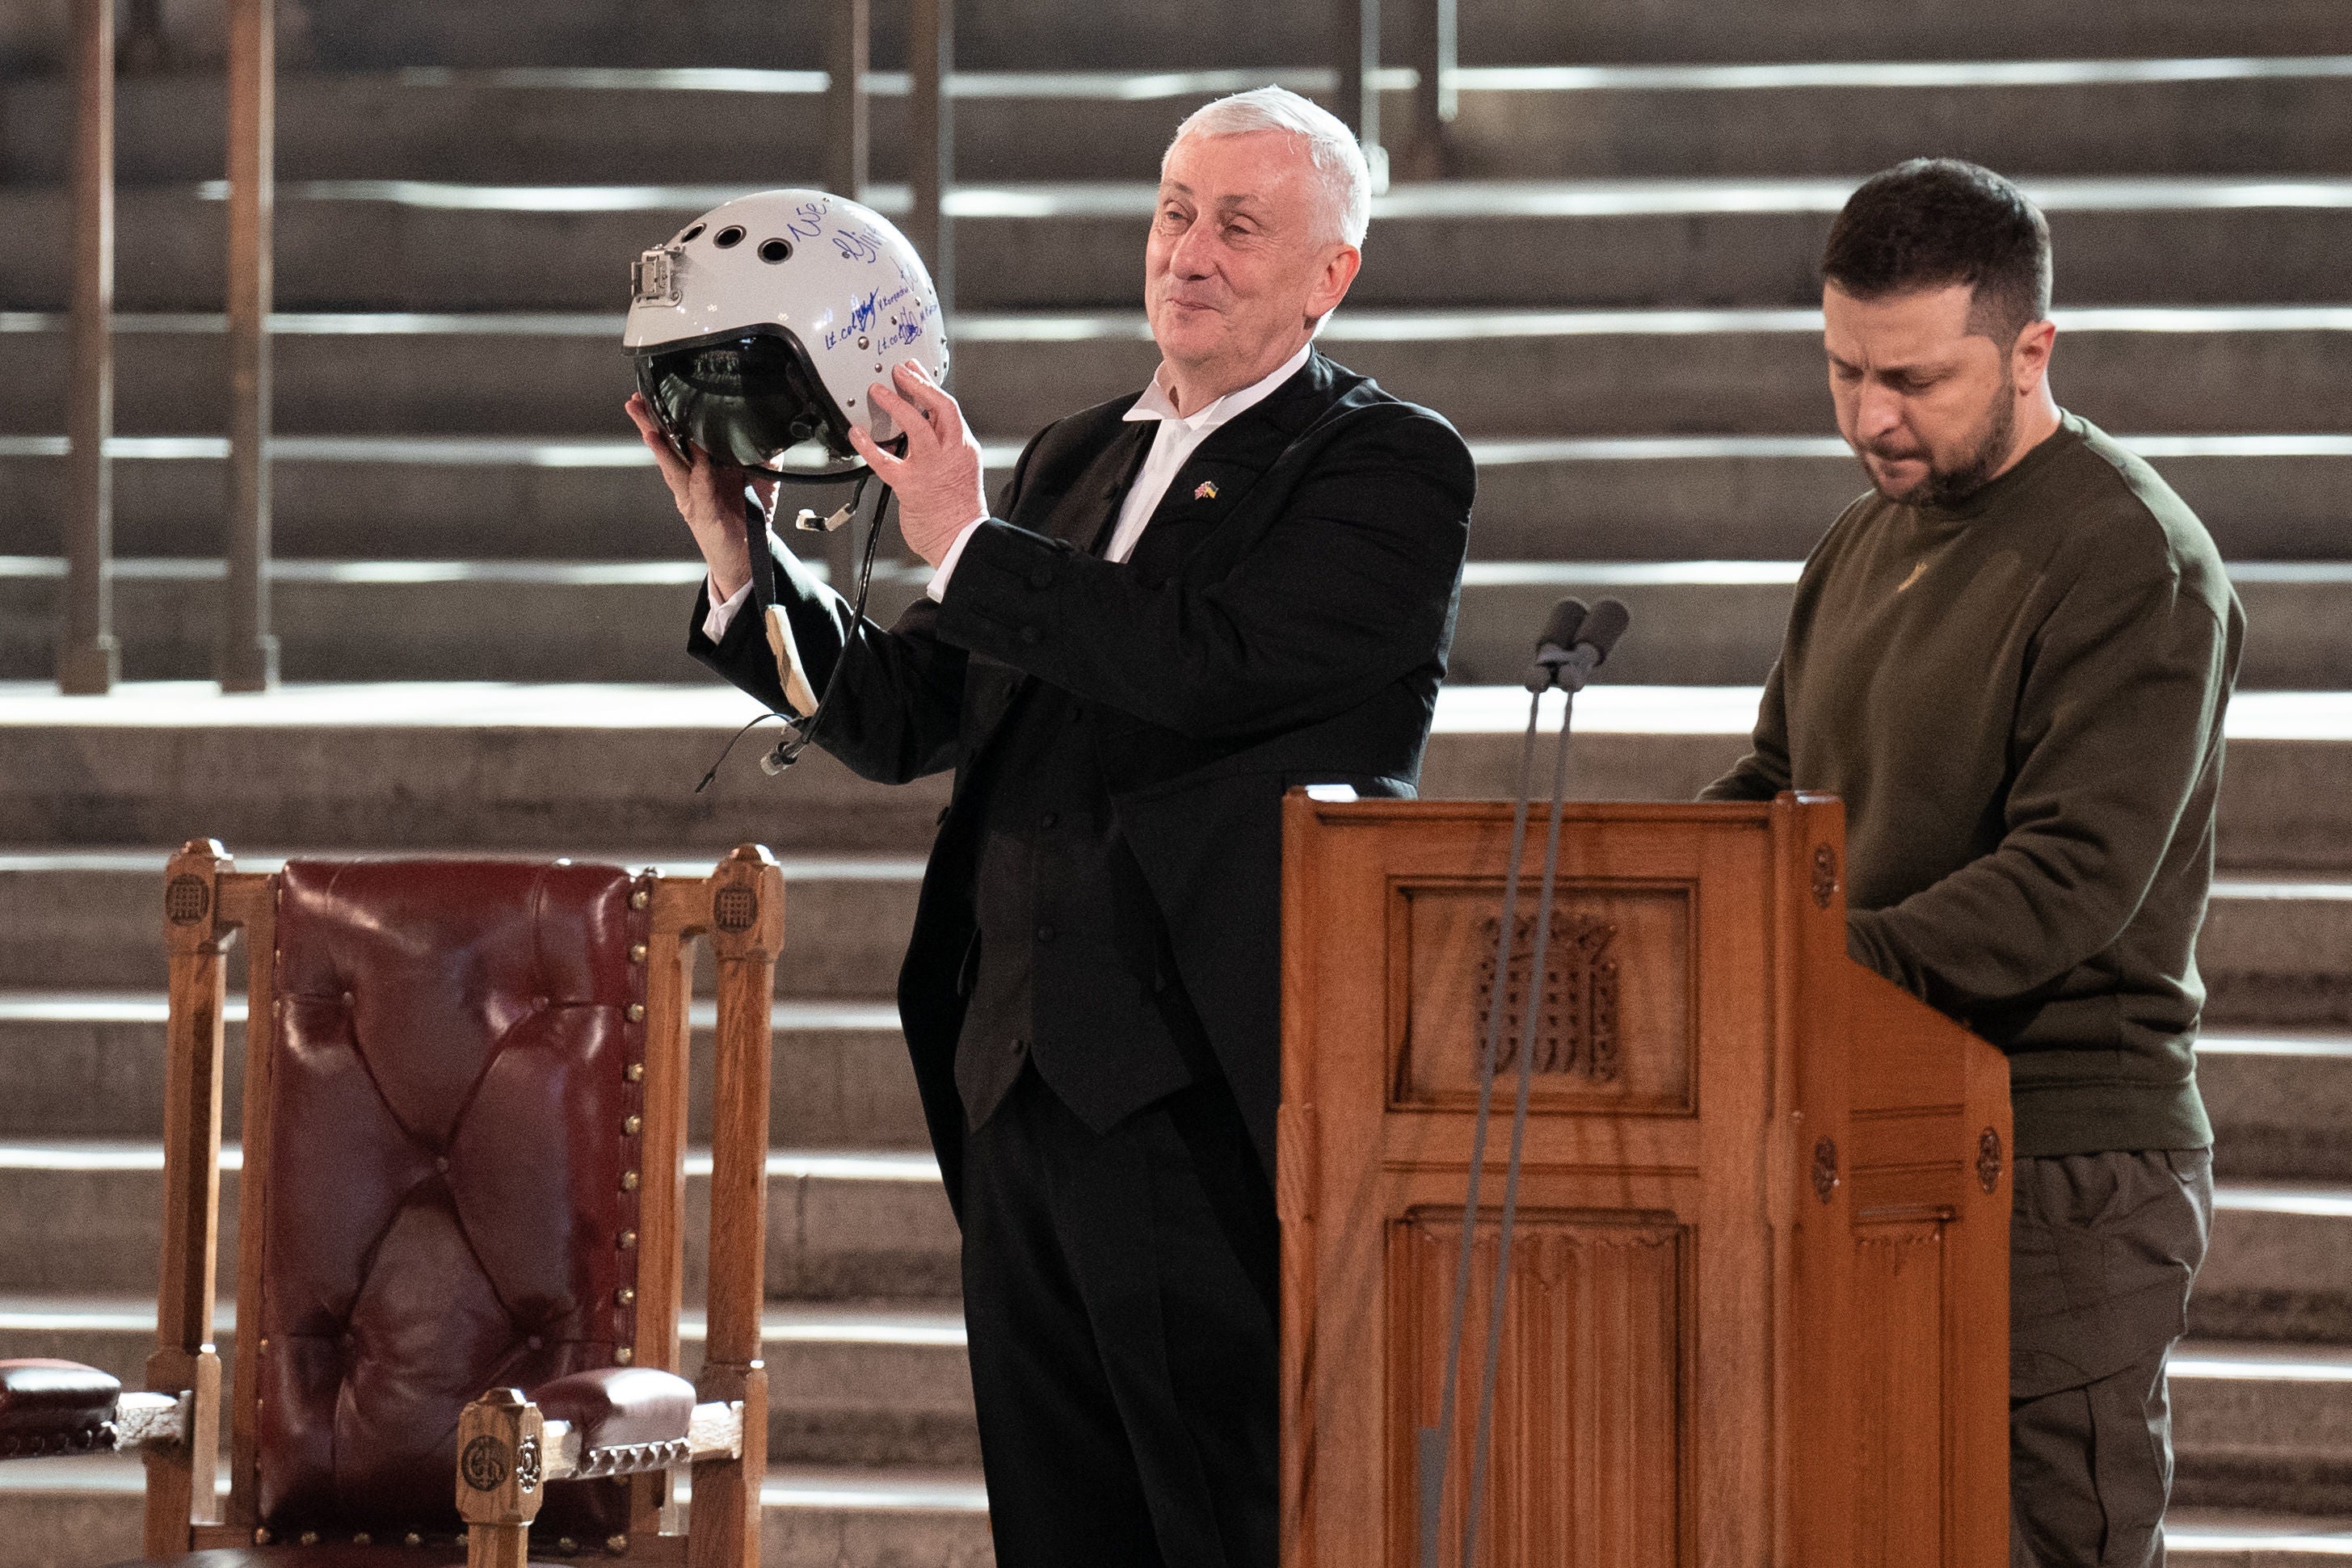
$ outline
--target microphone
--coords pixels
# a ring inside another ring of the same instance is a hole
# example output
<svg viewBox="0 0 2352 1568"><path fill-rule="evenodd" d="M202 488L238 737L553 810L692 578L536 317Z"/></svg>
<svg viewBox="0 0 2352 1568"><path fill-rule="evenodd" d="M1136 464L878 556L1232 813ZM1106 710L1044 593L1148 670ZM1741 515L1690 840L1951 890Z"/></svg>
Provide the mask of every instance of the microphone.
<svg viewBox="0 0 2352 1568"><path fill-rule="evenodd" d="M1529 665L1522 681L1527 689L1537 694L1549 689L1556 683L1559 666L1570 657L1578 643L1579 632L1590 613L1584 602L1572 597L1556 602L1538 640L1535 662Z"/></svg>
<svg viewBox="0 0 2352 1568"><path fill-rule="evenodd" d="M1554 672L1558 684L1570 693L1580 692L1630 624L1630 612L1622 602L1612 598L1601 600L1583 619L1572 651L1558 664Z"/></svg>

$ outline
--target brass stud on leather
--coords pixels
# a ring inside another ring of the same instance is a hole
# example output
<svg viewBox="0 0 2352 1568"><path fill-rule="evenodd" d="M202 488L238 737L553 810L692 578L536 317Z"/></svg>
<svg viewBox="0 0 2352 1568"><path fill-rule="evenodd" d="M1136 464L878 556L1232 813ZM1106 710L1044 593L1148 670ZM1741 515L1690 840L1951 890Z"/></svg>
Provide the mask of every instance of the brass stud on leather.
<svg viewBox="0 0 2352 1568"><path fill-rule="evenodd" d="M607 1552L615 1554L623 1554L628 1551L628 1537L625 1534L615 1534L607 1538L604 1543Z"/></svg>
<svg viewBox="0 0 2352 1568"><path fill-rule="evenodd" d="M622 1286L614 1291L616 1304L623 1307L633 1306L636 1294L633 1287Z"/></svg>
<svg viewBox="0 0 2352 1568"><path fill-rule="evenodd" d="M644 1074L644 1064L640 1062L630 1062L625 1070L625 1078L631 1082L637 1082L642 1081Z"/></svg>
<svg viewBox="0 0 2352 1568"><path fill-rule="evenodd" d="M306 1531L301 1533L298 1539L298 1544L306 1547L317 1545L320 1538L316 1531Z"/></svg>
<svg viewBox="0 0 2352 1568"><path fill-rule="evenodd" d="M640 910L646 908L650 902L650 894L648 890L641 888L633 893L630 899L630 907Z"/></svg>
<svg viewBox="0 0 2352 1568"><path fill-rule="evenodd" d="M646 1015L646 1010L643 1003L630 1003L626 1010L626 1017L630 1022L642 1022Z"/></svg>
<svg viewBox="0 0 2352 1568"><path fill-rule="evenodd" d="M620 1346L614 1350L614 1358L616 1364L628 1365L634 1362L634 1349L628 1346Z"/></svg>
<svg viewBox="0 0 2352 1568"><path fill-rule="evenodd" d="M404 1545L410 1548L421 1547L423 1543L422 1536L417 1532L412 1531L405 1534L404 1538Z"/></svg>
<svg viewBox="0 0 2352 1568"><path fill-rule="evenodd" d="M625 1136L634 1137L639 1134L642 1129L643 1123L640 1115L633 1113L625 1118L622 1126Z"/></svg>
<svg viewBox="0 0 2352 1568"><path fill-rule="evenodd" d="M637 1234L634 1229L625 1229L617 1235L616 1241L618 1249L625 1251L633 1250L636 1247L638 1239Z"/></svg>
<svg viewBox="0 0 2352 1568"><path fill-rule="evenodd" d="M257 1545L266 1546L271 1543L272 1538L270 1531L265 1527L256 1529L254 1535L254 1541Z"/></svg>
<svg viewBox="0 0 2352 1568"><path fill-rule="evenodd" d="M566 1554L576 1552L578 1549L576 1542L572 1538L567 1537L559 1537L557 1543L557 1548L560 1552Z"/></svg>
<svg viewBox="0 0 2352 1568"><path fill-rule="evenodd" d="M372 1545L372 1536L366 1532L357 1532L352 1538L352 1545L364 1547Z"/></svg>
<svg viewBox="0 0 2352 1568"><path fill-rule="evenodd" d="M639 1172L634 1169L624 1171L621 1179L621 1189L625 1192L635 1192L639 1188L641 1179Z"/></svg>
<svg viewBox="0 0 2352 1568"><path fill-rule="evenodd" d="M632 946L629 954L631 962L644 964L648 956L649 949L646 944L639 943Z"/></svg>

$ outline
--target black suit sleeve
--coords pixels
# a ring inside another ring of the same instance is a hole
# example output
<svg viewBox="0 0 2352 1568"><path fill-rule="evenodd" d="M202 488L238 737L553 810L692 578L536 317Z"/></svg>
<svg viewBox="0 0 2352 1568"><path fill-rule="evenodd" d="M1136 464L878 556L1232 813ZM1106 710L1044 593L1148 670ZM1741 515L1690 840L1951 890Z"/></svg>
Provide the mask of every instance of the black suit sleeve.
<svg viewBox="0 0 2352 1568"><path fill-rule="evenodd" d="M770 541L779 570L776 591L811 687L822 695L837 664L842 674L815 741L863 778L900 784L955 765L967 659L965 650L942 641L936 632L939 606L928 598L917 600L887 630L868 617L852 626L849 601L811 574L771 530ZM708 579L696 601L688 639L688 653L777 713L793 714L785 697L761 615L748 602L716 643L701 630L709 608ZM1011 510L1036 443L1033 442L1016 466L1003 504Z"/></svg>
<svg viewBox="0 0 2352 1568"><path fill-rule="evenodd" d="M1446 636L1465 548L1475 473L1466 445L1443 419L1403 407L1335 437L1251 549L1224 576L1208 583L1151 582L1130 566L1105 561L997 519L986 520L966 544L936 622L940 640L1032 674L1053 685L1195 738L1236 737L1310 724L1353 707L1427 661Z"/></svg>

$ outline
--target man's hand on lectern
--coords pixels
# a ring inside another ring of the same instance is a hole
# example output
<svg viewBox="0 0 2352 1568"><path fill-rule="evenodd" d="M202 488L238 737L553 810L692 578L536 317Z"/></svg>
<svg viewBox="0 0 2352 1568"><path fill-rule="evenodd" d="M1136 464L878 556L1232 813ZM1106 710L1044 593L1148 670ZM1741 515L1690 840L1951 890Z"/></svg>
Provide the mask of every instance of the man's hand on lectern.
<svg viewBox="0 0 2352 1568"><path fill-rule="evenodd" d="M896 422L907 437L904 456L894 456L855 425L849 434L857 452L898 497L900 528L909 546L926 563L938 568L965 528L988 517L980 445L966 424L958 402L910 360L893 367L891 387L877 382L868 387L869 404Z"/></svg>

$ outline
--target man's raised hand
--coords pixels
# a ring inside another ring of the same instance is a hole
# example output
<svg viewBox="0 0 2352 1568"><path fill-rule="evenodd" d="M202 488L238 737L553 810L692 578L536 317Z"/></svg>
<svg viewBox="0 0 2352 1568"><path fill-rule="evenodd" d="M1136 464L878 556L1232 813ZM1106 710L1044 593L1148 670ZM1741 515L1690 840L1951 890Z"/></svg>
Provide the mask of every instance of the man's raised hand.
<svg viewBox="0 0 2352 1568"><path fill-rule="evenodd" d="M932 567L940 565L964 528L988 516L980 445L967 425L957 402L911 360L892 367L892 386L874 383L868 389L869 404L892 418L906 434L905 455L894 456L857 426L850 430L852 444L882 481L897 493L901 532L917 555Z"/></svg>
<svg viewBox="0 0 2352 1568"><path fill-rule="evenodd" d="M633 394L624 407L652 453L682 517L693 533L710 572L715 600L724 600L739 591L751 577L742 500L744 485L751 484L764 508L772 508L776 480L714 458L698 446L688 445L688 461L678 458L643 393Z"/></svg>

